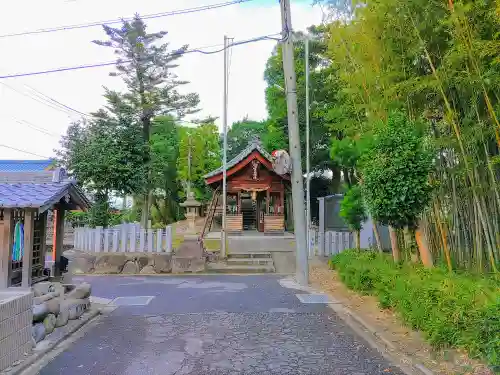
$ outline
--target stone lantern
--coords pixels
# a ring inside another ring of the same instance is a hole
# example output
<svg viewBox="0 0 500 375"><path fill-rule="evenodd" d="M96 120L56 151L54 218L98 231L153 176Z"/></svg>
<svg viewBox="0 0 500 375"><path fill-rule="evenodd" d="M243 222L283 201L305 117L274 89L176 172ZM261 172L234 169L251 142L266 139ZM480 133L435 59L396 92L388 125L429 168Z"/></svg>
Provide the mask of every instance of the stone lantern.
<svg viewBox="0 0 500 375"><path fill-rule="evenodd" d="M188 222L188 228L189 232L194 233L196 233L195 221L198 214L199 207L201 206L201 203L196 200L193 192L189 192L186 201L180 204L181 207L185 207L186 209L186 215Z"/></svg>

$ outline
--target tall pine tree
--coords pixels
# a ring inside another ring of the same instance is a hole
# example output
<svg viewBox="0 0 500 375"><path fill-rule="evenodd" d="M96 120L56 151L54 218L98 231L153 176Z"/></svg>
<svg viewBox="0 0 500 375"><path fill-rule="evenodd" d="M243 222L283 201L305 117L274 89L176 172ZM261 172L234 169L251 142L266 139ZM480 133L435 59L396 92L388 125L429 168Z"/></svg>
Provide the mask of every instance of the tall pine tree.
<svg viewBox="0 0 500 375"><path fill-rule="evenodd" d="M144 144L143 159L145 167L144 201L141 220L142 225L146 227L149 217L149 211L151 204L151 153L150 140L152 120L157 115L171 115L179 117L196 112L200 97L195 92L185 95L178 92L177 88L188 83L187 81L182 81L171 71L178 66L177 61L184 54L188 47L186 44L177 50L169 51L169 43L161 42L168 32L147 33L146 25L137 14L132 21L124 21L119 29L103 25L104 30L109 39L105 41L94 41L97 45L112 48L118 56L116 63L117 72L110 73L110 75L121 77L126 86L128 91L120 95L123 102L128 104L141 124Z"/></svg>

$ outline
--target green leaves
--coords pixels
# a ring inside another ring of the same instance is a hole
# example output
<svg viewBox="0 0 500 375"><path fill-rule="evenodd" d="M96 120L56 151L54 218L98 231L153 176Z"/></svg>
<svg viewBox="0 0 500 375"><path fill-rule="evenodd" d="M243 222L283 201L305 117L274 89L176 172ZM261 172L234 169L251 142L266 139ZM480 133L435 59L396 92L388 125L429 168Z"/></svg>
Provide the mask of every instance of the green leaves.
<svg viewBox="0 0 500 375"><path fill-rule="evenodd" d="M372 216L380 223L400 228L407 226L416 228L419 216L430 201L432 188L429 182L429 174L433 167L433 154L418 131L415 123L409 120L403 112L392 112L386 124L379 125L372 143L363 153L360 163L360 167L363 178L363 194Z"/></svg>
<svg viewBox="0 0 500 375"><path fill-rule="evenodd" d="M367 216L363 200L361 189L359 185L355 185L346 192L340 206L340 215L347 223L350 229L354 231L360 231L362 228L362 224L367 220Z"/></svg>

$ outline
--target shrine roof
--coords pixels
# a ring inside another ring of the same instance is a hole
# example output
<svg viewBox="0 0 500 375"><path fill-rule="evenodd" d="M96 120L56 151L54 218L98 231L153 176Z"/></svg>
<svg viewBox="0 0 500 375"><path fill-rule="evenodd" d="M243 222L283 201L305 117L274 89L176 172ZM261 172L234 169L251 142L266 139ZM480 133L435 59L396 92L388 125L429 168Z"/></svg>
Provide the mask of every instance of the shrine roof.
<svg viewBox="0 0 500 375"><path fill-rule="evenodd" d="M236 156L232 159L226 163L226 170L230 169L237 165L244 160L255 151L257 151L266 159L272 164L272 156L263 148L259 140L254 140L244 149ZM223 165L209 173L204 176L205 179L215 176L223 172Z"/></svg>

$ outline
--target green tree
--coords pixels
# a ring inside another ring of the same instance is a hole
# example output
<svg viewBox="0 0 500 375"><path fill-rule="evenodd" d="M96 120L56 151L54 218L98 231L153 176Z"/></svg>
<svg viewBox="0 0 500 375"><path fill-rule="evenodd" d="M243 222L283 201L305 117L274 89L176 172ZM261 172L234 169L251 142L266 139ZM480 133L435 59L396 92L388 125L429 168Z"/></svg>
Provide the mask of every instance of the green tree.
<svg viewBox="0 0 500 375"><path fill-rule="evenodd" d="M227 134L227 142L228 146L227 151L227 159L229 160L238 155L241 151L247 147L249 142L252 138L257 137L264 141L268 133L268 128L266 122L262 121L253 121L245 117L243 120L233 123ZM222 135L221 137L221 143L223 140Z"/></svg>
<svg viewBox="0 0 500 375"><path fill-rule="evenodd" d="M363 194L370 212L378 222L397 228L417 228L420 216L429 203L431 197L432 187L429 181L430 174L433 167L433 152L419 130L416 123L409 120L405 114L400 112L392 112L386 123L380 124L372 143L364 152L360 162L363 179L362 188Z"/></svg>
<svg viewBox="0 0 500 375"><path fill-rule="evenodd" d="M344 218L350 229L356 233L356 247L360 250L360 232L362 228L363 223L367 220L367 215L364 204L361 188L358 184L348 189L343 198L340 209L340 216Z"/></svg>
<svg viewBox="0 0 500 375"><path fill-rule="evenodd" d="M191 189L199 200L206 201L210 199L211 193L205 183L203 176L213 170L219 167L221 163L221 154L218 129L214 123L204 122L195 128L179 127L179 155L177 162L178 179L184 186L187 190L187 184L190 180ZM184 198L186 191L181 191L181 197Z"/></svg>
<svg viewBox="0 0 500 375"><path fill-rule="evenodd" d="M172 114L179 117L195 112L199 101L198 95L193 93L187 94L181 94L178 90L179 86L187 84L189 82L179 80L173 72L178 60L187 49L187 44L174 51L169 50L169 43L161 43L167 32L163 31L152 33L147 32L146 24L137 14L132 21L124 21L120 27L114 28L104 25L103 27L108 39L104 41L93 41L99 45L113 49L118 56L116 63L116 72L111 73L112 76L120 76L127 87L127 92L120 94L121 102L132 112L142 125L143 149L143 160L145 167L145 182L143 190L144 197L141 221L143 226L147 224L151 202L152 177L150 137L153 118L160 115Z"/></svg>
<svg viewBox="0 0 500 375"><path fill-rule="evenodd" d="M153 187L152 200L152 214L153 222L165 225L179 220L179 194L182 188L177 179L177 160L179 156L179 131L174 118L171 116L159 116L153 120L152 126L151 145L152 167L152 177L151 182Z"/></svg>
<svg viewBox="0 0 500 375"><path fill-rule="evenodd" d="M141 139L140 127L131 122L130 118L124 112L120 112L119 104L114 101L115 97L109 92L106 96L108 104L107 109L102 109L93 115L90 120L81 120L70 125L65 136L60 140L60 148L57 152L59 163L67 168L70 174L74 176L83 187L95 196L95 206L92 212L91 225L107 226L109 204L108 202L110 193L132 194L140 189L143 185L144 172L143 165L143 151Z"/></svg>

